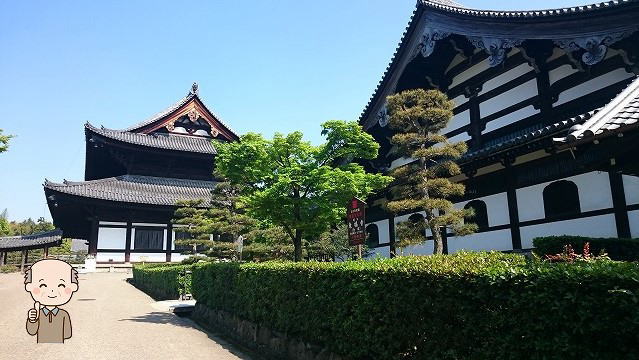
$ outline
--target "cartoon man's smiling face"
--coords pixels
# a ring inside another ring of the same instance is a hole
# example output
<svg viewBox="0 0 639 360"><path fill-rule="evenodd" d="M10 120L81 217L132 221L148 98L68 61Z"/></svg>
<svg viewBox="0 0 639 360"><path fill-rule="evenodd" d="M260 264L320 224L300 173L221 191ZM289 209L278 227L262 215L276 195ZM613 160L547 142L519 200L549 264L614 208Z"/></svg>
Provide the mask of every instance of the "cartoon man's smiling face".
<svg viewBox="0 0 639 360"><path fill-rule="evenodd" d="M78 285L77 272L70 265L63 261L51 259L47 259L35 262L26 275L25 284L25 290L30 293L34 301L46 306L57 306L65 304L70 300L74 292L78 290Z"/></svg>

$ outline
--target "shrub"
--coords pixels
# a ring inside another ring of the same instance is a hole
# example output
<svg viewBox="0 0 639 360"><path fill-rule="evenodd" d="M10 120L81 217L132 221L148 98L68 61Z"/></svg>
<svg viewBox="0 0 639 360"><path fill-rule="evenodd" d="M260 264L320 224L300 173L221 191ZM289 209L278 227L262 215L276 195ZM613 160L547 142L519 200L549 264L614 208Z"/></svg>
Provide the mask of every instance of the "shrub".
<svg viewBox="0 0 639 360"><path fill-rule="evenodd" d="M0 266L0 273L9 273L16 272L19 270L17 266L13 265L4 265Z"/></svg>
<svg viewBox="0 0 639 360"><path fill-rule="evenodd" d="M196 264L193 269L193 293L198 302L211 308L231 312L243 318L324 347L335 353L354 359L540 359L630 358L635 356L639 345L639 312L637 308L639 285L639 264L603 260L570 264L528 261L520 255L492 253L463 253L449 256L409 257L369 261L352 261L340 263L292 263L288 262Z"/></svg>
<svg viewBox="0 0 639 360"><path fill-rule="evenodd" d="M540 256L551 255L561 253L566 245L570 245L576 252L580 254L586 243L590 243L590 252L595 255L605 252L612 260L627 261L639 261L639 239L603 238L593 238L578 236L561 235L563 236L556 236L540 237L533 239L534 253Z"/></svg>
<svg viewBox="0 0 639 360"><path fill-rule="evenodd" d="M154 298L158 300L177 299L182 292L191 293L191 286L190 275L185 278L181 274L186 270L191 270L191 265L180 265L168 264L160 266L154 264L152 265L135 265L133 268L133 280L135 285Z"/></svg>

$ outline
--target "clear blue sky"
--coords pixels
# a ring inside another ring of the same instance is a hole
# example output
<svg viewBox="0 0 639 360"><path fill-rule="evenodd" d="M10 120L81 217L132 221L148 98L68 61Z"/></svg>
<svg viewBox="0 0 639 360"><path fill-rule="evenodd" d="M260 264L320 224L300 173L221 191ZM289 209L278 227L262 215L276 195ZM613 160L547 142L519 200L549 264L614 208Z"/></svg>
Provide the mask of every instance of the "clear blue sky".
<svg viewBox="0 0 639 360"><path fill-rule="evenodd" d="M83 180L84 162L84 141L83 124L87 121L110 128L125 128L163 109L185 95L193 81L199 82L201 98L238 133L253 131L270 136L275 132L301 131L314 143L320 143L319 123L331 119L355 120L363 109L389 61L414 8L415 0L332 0L310 1L291 0L217 1L128 1L4 1L0 2L0 126L6 133L15 135L9 151L0 155L0 211L7 207L10 220L50 216L41 185L46 177L51 180ZM580 4L583 0L543 0L532 2L514 1L460 0L466 7L491 9L552 8Z"/></svg>

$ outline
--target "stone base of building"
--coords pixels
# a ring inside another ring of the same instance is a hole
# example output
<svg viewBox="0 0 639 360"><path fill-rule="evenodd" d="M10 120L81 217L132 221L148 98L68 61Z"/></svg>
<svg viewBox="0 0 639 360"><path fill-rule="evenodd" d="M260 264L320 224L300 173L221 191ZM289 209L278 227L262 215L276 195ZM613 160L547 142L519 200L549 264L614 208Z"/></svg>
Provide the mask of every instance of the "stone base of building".
<svg viewBox="0 0 639 360"><path fill-rule="evenodd" d="M246 320L242 319L235 315L225 311L211 309L197 302L191 317L202 326L221 332L233 340L268 359L305 360L342 360L342 357L332 353L327 350L316 345L307 343L299 339L290 337L284 334Z"/></svg>

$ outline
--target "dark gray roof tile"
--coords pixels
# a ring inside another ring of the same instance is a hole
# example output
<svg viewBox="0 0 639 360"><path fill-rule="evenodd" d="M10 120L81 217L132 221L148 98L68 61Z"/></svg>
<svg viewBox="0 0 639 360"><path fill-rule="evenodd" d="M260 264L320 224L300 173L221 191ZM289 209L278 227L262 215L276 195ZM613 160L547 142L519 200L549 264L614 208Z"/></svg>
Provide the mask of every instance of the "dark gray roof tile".
<svg viewBox="0 0 639 360"><path fill-rule="evenodd" d="M122 176L79 182L64 181L63 183L56 183L45 180L44 188L67 194L97 199L120 202L173 206L179 201L192 200L209 200L211 192L217 182L209 181L154 177L135 175L122 175Z"/></svg>
<svg viewBox="0 0 639 360"><path fill-rule="evenodd" d="M171 150L208 154L216 155L216 151L210 139L183 135L145 134L136 133L127 131L99 128L87 123L84 128L90 132L103 136L107 138L127 143L143 146Z"/></svg>
<svg viewBox="0 0 639 360"><path fill-rule="evenodd" d="M53 245L62 240L62 230L56 230L29 235L11 236L0 237L0 249L6 250L13 249L19 250L21 248L40 248L49 245Z"/></svg>

